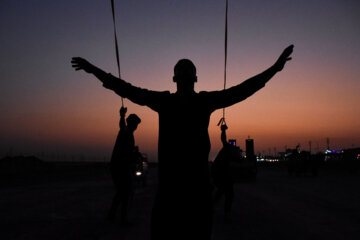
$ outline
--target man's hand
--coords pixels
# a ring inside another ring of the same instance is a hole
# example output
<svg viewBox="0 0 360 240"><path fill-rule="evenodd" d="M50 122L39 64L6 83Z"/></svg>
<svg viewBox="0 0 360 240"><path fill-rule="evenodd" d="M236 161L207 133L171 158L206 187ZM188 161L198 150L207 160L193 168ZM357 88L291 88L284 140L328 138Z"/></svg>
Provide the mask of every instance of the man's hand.
<svg viewBox="0 0 360 240"><path fill-rule="evenodd" d="M221 131L226 131L228 128L226 124L222 125L221 126Z"/></svg>
<svg viewBox="0 0 360 240"><path fill-rule="evenodd" d="M81 70L83 70L87 72L88 73L92 73L92 68L93 70L94 66L86 60L80 57L73 57L71 63L72 63L72 67L75 68L76 71Z"/></svg>
<svg viewBox="0 0 360 240"><path fill-rule="evenodd" d="M290 56L293 51L294 45L291 45L287 47L280 56L274 65L274 67L278 70L276 71L281 71L283 69L286 62L292 59Z"/></svg>
<svg viewBox="0 0 360 240"><path fill-rule="evenodd" d="M121 107L120 112L120 116L123 117L124 117L127 111L127 108Z"/></svg>

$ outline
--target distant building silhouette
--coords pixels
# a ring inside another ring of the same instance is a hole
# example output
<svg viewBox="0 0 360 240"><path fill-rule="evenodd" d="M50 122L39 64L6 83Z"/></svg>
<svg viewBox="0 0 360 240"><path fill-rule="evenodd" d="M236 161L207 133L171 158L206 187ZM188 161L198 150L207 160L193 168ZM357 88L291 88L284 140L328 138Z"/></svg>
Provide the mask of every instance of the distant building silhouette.
<svg viewBox="0 0 360 240"><path fill-rule="evenodd" d="M254 145L254 140L249 138L250 139L246 139L245 141L246 145L246 157L247 157L251 158L255 156Z"/></svg>

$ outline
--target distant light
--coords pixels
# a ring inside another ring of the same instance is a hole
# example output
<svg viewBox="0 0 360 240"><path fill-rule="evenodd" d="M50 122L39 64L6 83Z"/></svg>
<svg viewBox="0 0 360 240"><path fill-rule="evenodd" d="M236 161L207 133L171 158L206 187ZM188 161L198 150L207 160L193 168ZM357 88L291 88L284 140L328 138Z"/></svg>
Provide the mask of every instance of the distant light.
<svg viewBox="0 0 360 240"><path fill-rule="evenodd" d="M332 150L331 153L341 153L341 150Z"/></svg>
<svg viewBox="0 0 360 240"><path fill-rule="evenodd" d="M136 176L141 176L143 174L139 171L137 171L136 174Z"/></svg>
<svg viewBox="0 0 360 240"><path fill-rule="evenodd" d="M229 144L233 145L232 146L236 147L236 139L229 139Z"/></svg>
<svg viewBox="0 0 360 240"><path fill-rule="evenodd" d="M279 162L279 159L264 159L264 161L269 162Z"/></svg>

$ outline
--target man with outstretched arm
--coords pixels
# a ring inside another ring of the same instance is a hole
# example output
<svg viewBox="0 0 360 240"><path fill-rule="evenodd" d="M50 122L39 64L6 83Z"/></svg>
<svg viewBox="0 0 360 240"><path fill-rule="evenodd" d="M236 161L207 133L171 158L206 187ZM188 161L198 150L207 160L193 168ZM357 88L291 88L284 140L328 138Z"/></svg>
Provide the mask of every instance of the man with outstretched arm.
<svg viewBox="0 0 360 240"><path fill-rule="evenodd" d="M210 149L210 141L208 133L208 126L211 113L218 109L230 106L247 98L263 87L277 72L281 71L288 60L293 50L293 44L285 49L276 62L270 68L238 85L225 90L208 92L204 91L198 93L194 91L194 85L197 81L196 68L190 60L181 58L175 66L173 80L177 86L176 93L153 91L134 86L105 72L79 57L73 58L72 63L75 70L84 70L95 75L103 84L107 88L139 105L147 106L159 114L158 167L158 188L152 213L151 228L151 239L185 239L191 237L195 239L210 239L212 224L212 202L209 171L208 166L208 157Z"/></svg>

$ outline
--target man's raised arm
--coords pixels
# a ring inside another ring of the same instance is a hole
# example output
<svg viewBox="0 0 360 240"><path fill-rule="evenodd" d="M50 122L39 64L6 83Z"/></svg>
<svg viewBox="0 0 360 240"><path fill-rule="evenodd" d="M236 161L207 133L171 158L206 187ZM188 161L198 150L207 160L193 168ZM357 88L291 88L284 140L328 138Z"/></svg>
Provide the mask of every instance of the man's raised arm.
<svg viewBox="0 0 360 240"><path fill-rule="evenodd" d="M158 101L158 92L151 91L134 86L127 82L121 79L117 78L110 74L105 72L101 69L93 65L86 60L80 57L73 57L71 62L73 67L76 71L83 70L94 75L102 82L104 87L112 90L120 96L124 98L127 98L133 102L140 105L146 105L155 110L156 108L156 104Z"/></svg>
<svg viewBox="0 0 360 240"><path fill-rule="evenodd" d="M285 49L275 63L275 64L263 72L245 81L240 84L225 90L221 91L214 92L214 94L217 94L216 99L216 108L221 108L230 106L243 100L250 96L262 88L275 74L283 69L287 61L291 60L290 56L293 51L293 45L291 45Z"/></svg>
<svg viewBox="0 0 360 240"><path fill-rule="evenodd" d="M90 73L96 76L100 81L104 83L107 79L108 78L108 74L99 68L93 65L86 60L80 57L73 57L71 63L72 63L72 67L75 68L76 71L80 70L84 70L85 72Z"/></svg>
<svg viewBox="0 0 360 240"><path fill-rule="evenodd" d="M228 129L227 125L221 125L221 140L224 147L228 144L227 143L226 130Z"/></svg>
<svg viewBox="0 0 360 240"><path fill-rule="evenodd" d="M125 117L127 110L127 108L123 107L122 106L119 112L120 112L120 117L119 126L120 130L124 130L126 126Z"/></svg>

